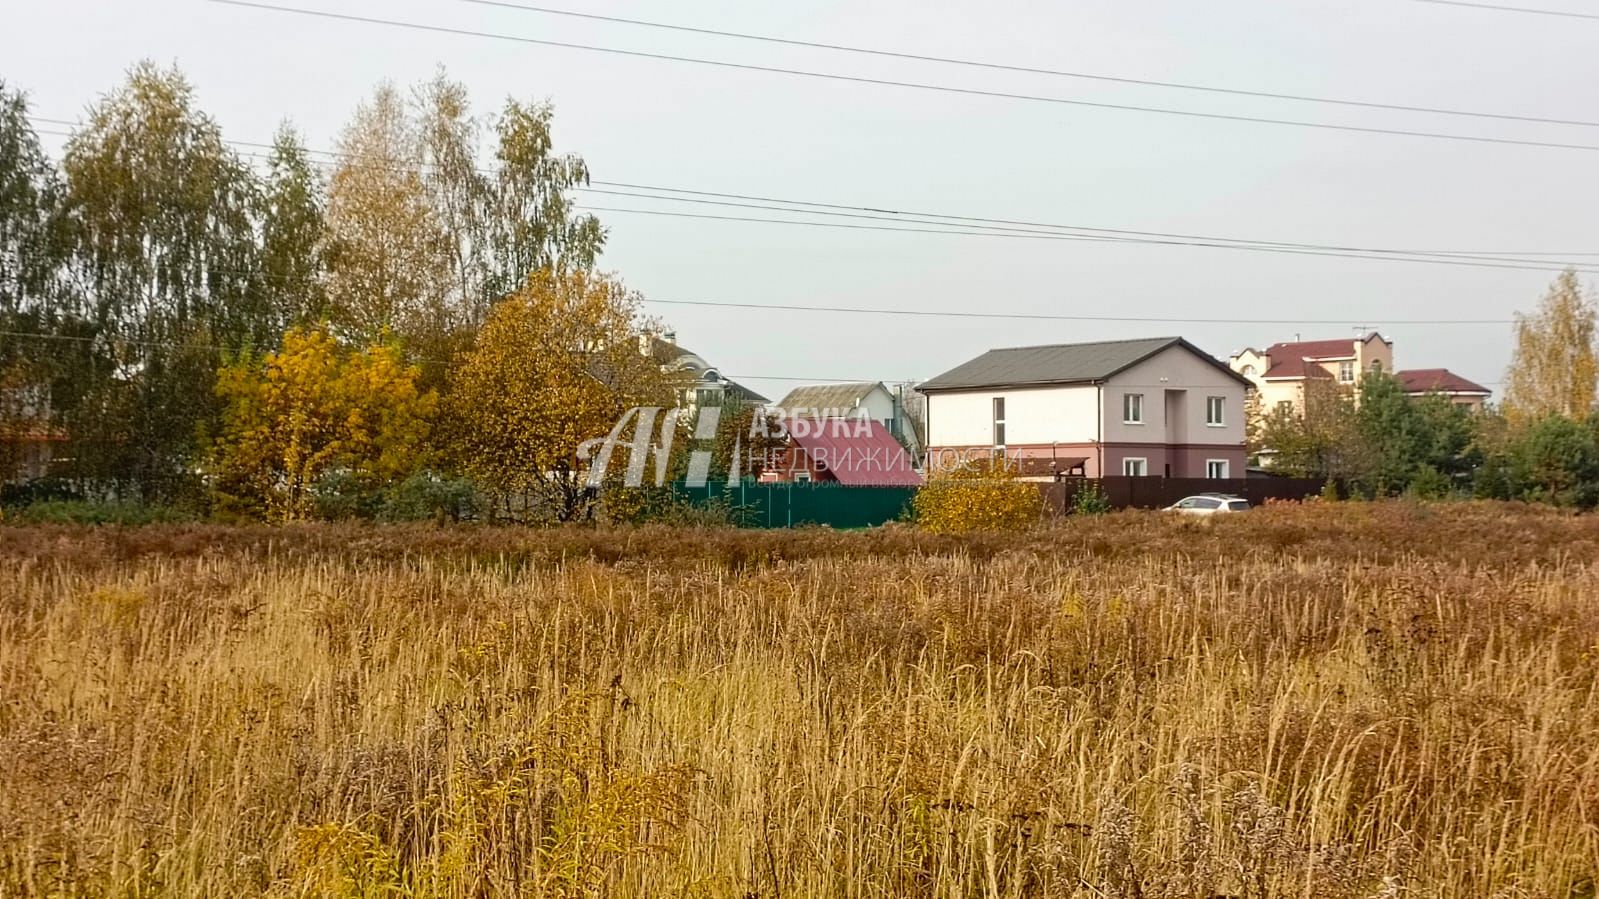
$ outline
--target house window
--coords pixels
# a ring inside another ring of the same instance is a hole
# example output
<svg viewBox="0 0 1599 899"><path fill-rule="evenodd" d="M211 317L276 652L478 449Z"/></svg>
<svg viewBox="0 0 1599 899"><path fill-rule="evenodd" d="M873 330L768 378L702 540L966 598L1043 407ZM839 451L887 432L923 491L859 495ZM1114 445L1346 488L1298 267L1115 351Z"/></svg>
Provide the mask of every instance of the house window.
<svg viewBox="0 0 1599 899"><path fill-rule="evenodd" d="M1342 383L1352 383L1354 380L1354 369L1355 365L1352 360L1344 360L1339 363L1339 369L1338 380Z"/></svg>
<svg viewBox="0 0 1599 899"><path fill-rule="evenodd" d="M1206 422L1208 426L1216 427L1225 426L1225 397L1217 396L1211 396L1207 398L1206 411Z"/></svg>
<svg viewBox="0 0 1599 899"><path fill-rule="evenodd" d="M1123 475L1131 477L1142 477L1147 475L1147 460L1144 458L1124 458L1123 463Z"/></svg>
<svg viewBox="0 0 1599 899"><path fill-rule="evenodd" d="M1124 424L1143 424L1143 394L1124 394Z"/></svg>
<svg viewBox="0 0 1599 899"><path fill-rule="evenodd" d="M1206 477L1212 479L1225 479L1229 478L1229 470L1230 468L1228 460L1211 459L1206 461Z"/></svg>
<svg viewBox="0 0 1599 899"><path fill-rule="evenodd" d="M800 483L809 483L814 479L811 471L801 470L794 473L794 481Z"/></svg>
<svg viewBox="0 0 1599 899"><path fill-rule="evenodd" d="M1254 377L1257 373L1257 368L1253 365L1244 365L1241 371L1242 374L1247 377Z"/></svg>
<svg viewBox="0 0 1599 899"><path fill-rule="evenodd" d="M997 397L992 400L993 416L993 446L1002 447L1006 445L1005 408L1005 398Z"/></svg>
<svg viewBox="0 0 1599 899"><path fill-rule="evenodd" d="M1383 370L1383 364L1381 359L1373 359L1370 364L1370 371L1374 374L1382 374Z"/></svg>

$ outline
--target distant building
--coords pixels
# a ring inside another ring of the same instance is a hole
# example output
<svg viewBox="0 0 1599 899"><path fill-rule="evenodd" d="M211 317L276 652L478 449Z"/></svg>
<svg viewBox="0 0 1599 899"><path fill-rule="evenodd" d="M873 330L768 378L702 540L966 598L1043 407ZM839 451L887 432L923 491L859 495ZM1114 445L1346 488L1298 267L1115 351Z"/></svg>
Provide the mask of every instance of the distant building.
<svg viewBox="0 0 1599 899"><path fill-rule="evenodd" d="M1414 397L1441 395L1456 405L1477 413L1482 410L1491 394L1489 389L1445 369L1435 368L1399 371L1396 375L1407 395Z"/></svg>
<svg viewBox="0 0 1599 899"><path fill-rule="evenodd" d="M1249 380L1259 396L1259 407L1265 415L1281 408L1301 414L1305 408L1307 383L1317 381L1353 388L1365 373L1393 373L1393 343L1375 331L1358 338L1275 343L1263 351L1247 348L1232 356L1229 363L1232 370Z"/></svg>
<svg viewBox="0 0 1599 899"><path fill-rule="evenodd" d="M938 471L982 455L1002 456L1033 478L1074 471L1095 478L1103 475L1238 478L1245 476L1245 401L1250 382L1223 363L1178 336L1146 339L994 349L918 386L927 399L927 471Z"/></svg>
<svg viewBox="0 0 1599 899"><path fill-rule="evenodd" d="M855 416L846 418L801 418L790 421L785 446L777 453L774 462L763 469L760 480L767 482L833 482L846 486L919 486L923 479L914 469L909 455L899 441L881 421Z"/></svg>
<svg viewBox="0 0 1599 899"><path fill-rule="evenodd" d="M919 439L905 408L902 397L880 382L851 382L800 386L791 390L775 407L787 418L851 418L862 417L882 424L887 431L909 448L913 456L919 455Z"/></svg>
<svg viewBox="0 0 1599 899"><path fill-rule="evenodd" d="M53 425L49 387L42 383L0 389L0 470L0 482L21 483L47 477L58 454L57 449L65 442L66 433Z"/></svg>
<svg viewBox="0 0 1599 899"><path fill-rule="evenodd" d="M705 406L719 406L734 403L763 404L769 402L766 397L722 375L719 370L700 356L678 345L675 332L668 331L658 336L646 335L643 339L645 350L665 371L682 375L688 382L682 390L681 403L684 407L695 409Z"/></svg>

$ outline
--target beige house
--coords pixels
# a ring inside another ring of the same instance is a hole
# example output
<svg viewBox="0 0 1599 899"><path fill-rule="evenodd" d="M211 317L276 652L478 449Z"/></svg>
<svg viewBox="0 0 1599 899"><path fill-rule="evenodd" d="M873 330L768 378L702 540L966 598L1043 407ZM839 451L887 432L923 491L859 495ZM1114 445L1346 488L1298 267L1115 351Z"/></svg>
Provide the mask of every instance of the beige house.
<svg viewBox="0 0 1599 899"><path fill-rule="evenodd" d="M1247 348L1231 357L1229 363L1231 369L1250 381L1256 392L1262 413L1282 409L1303 412L1307 382L1321 381L1352 389L1366 373L1394 373L1392 342L1374 331L1360 338L1276 343L1263 350Z"/></svg>

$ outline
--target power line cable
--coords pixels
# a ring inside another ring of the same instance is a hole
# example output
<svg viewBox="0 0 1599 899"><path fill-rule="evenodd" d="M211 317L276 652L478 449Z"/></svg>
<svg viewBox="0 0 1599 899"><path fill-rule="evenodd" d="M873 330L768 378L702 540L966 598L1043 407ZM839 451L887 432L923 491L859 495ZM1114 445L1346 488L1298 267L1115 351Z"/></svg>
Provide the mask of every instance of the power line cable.
<svg viewBox="0 0 1599 899"><path fill-rule="evenodd" d="M574 208L595 212L634 214L716 221L770 224L877 231L941 234L1026 240L1055 240L1124 243L1147 245L1184 246L1269 252L1285 255L1327 257L1392 262L1411 262L1487 268L1558 273L1570 269L1586 274L1599 274L1599 269L1571 266L1529 265L1467 260L1350 253L1295 249L1269 246L1250 246L1192 241L1102 238L1083 236L922 229L783 219L751 216L718 215L585 204L574 204Z"/></svg>
<svg viewBox="0 0 1599 899"><path fill-rule="evenodd" d="M1597 145L1338 124L1094 101L1031 94L904 81L726 61L540 39L484 31L252 2L248 0L207 0L212 3L349 22L641 58L706 65L722 68L963 95L1234 122L1479 143L1599 152Z"/></svg>
<svg viewBox="0 0 1599 899"><path fill-rule="evenodd" d="M1586 127L1599 127L1599 122L1369 101L1365 101L1135 78L1034 67L787 38L604 15L494 0L460 0L475 5L681 32L898 59L992 70L1229 95L1407 112Z"/></svg>
<svg viewBox="0 0 1599 899"><path fill-rule="evenodd" d="M1582 19L1599 19L1599 14L1582 13L1567 11L1520 7L1476 2L1466 2L1466 0L1415 0L1418 2L1496 11Z"/></svg>
<svg viewBox="0 0 1599 899"><path fill-rule="evenodd" d="M574 187L573 191L668 201L849 218L983 230L940 230L888 227L855 226L851 229L974 236L1015 236L1154 245L1187 246L1347 258L1452 264L1464 266L1555 272L1571 267L1583 273L1599 274L1599 269L1586 268L1592 263L1556 263L1546 259L1513 258L1518 255L1561 257L1593 256L1599 254L1538 252L1521 254L1480 251L1423 251L1247 239L1178 233L1059 224L889 209L608 181L596 180L589 183L602 187ZM602 211L824 227L846 227L826 222L705 216L666 210L640 210L589 206L584 208ZM271 148L271 144L223 139L227 143L248 147ZM779 206L699 199L703 197L761 201ZM339 158L337 151L302 148L305 152ZM315 167L334 168L336 161L309 160ZM66 120L29 116L37 121L71 125ZM248 158L271 159L261 153L243 152ZM405 172L425 171L429 168L398 167ZM661 192L687 195L683 197L658 196ZM40 133L68 136L62 133L40 129ZM386 159L383 166L396 167ZM492 175L496 172L479 170L483 174ZM628 190L606 190L610 186ZM809 207L793 210L786 206ZM636 190L656 191L653 195Z"/></svg>
<svg viewBox="0 0 1599 899"><path fill-rule="evenodd" d="M875 307L836 306L673 299L657 299L644 297L643 302L648 304L693 306L771 311L785 311L888 315L969 319L992 319L1122 323L1195 324L1253 324L1339 326L1349 326L1356 319L1279 319L1258 317L1238 318L1175 317L1171 316L1128 316L1040 313L956 311ZM1460 325L1505 325L1515 323L1512 319L1381 320L1384 326Z"/></svg>

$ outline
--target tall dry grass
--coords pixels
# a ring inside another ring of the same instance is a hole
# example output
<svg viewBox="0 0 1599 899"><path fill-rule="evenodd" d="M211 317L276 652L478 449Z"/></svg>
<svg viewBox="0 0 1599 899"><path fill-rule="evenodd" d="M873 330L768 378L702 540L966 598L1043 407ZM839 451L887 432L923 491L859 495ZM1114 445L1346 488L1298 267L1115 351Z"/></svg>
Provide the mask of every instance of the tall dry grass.
<svg viewBox="0 0 1599 899"><path fill-rule="evenodd" d="M1594 519L1488 505L1422 507L1390 505L1268 509L1213 524L1134 514L1071 523L1040 534L955 540L895 529L873 534L366 528L0 529L0 895L1266 897L1592 897L1599 862L1599 526Z"/></svg>

